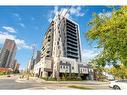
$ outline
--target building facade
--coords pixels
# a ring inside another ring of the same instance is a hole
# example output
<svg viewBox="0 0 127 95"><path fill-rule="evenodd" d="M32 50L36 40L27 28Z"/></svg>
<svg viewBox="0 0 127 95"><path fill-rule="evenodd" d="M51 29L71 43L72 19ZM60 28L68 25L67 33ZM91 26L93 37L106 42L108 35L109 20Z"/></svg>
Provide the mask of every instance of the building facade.
<svg viewBox="0 0 127 95"><path fill-rule="evenodd" d="M11 68L11 67L13 63L14 58L15 60L16 50L16 44L14 40L6 39L3 47L1 51L0 62L0 67L7 68Z"/></svg>
<svg viewBox="0 0 127 95"><path fill-rule="evenodd" d="M41 58L41 52L38 50L36 54L35 63L35 64L39 62Z"/></svg>
<svg viewBox="0 0 127 95"><path fill-rule="evenodd" d="M0 57L1 55L2 47L1 49L0 47Z"/></svg>
<svg viewBox="0 0 127 95"><path fill-rule="evenodd" d="M13 72L19 72L19 68L20 64L18 63L16 59L12 61L14 62L13 63L11 67L13 70Z"/></svg>
<svg viewBox="0 0 127 95"><path fill-rule="evenodd" d="M81 56L81 49L80 34L79 25L73 21L62 16L58 15L57 15L51 23L49 27L47 32L46 33L42 44L41 55L41 59L34 67L34 73L39 76L44 77L48 77L52 76L53 77L58 78L62 76L62 74L67 73L69 74L74 73L78 75L81 73L83 74L83 79L87 79L87 78L89 75L89 67L84 63L82 63Z"/></svg>

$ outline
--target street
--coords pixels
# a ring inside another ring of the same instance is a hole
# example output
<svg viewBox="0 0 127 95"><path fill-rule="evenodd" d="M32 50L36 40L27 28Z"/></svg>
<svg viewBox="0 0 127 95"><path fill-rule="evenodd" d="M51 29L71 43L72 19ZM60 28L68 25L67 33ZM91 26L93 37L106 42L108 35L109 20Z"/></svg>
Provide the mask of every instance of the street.
<svg viewBox="0 0 127 95"><path fill-rule="evenodd" d="M28 90L26 89L31 90L29 89L34 90L43 90L50 89L52 90L61 89L65 90L64 89L74 90L77 88L71 88L68 86L74 86L87 87L92 89L90 90L110 90L112 89L108 87L108 83L107 82L103 82L89 81L58 81L60 82L54 81L45 81L41 79L37 78L31 78L28 80L23 80L19 79L19 76L17 76L11 75L11 77L3 76L5 77L0 77L0 90Z"/></svg>

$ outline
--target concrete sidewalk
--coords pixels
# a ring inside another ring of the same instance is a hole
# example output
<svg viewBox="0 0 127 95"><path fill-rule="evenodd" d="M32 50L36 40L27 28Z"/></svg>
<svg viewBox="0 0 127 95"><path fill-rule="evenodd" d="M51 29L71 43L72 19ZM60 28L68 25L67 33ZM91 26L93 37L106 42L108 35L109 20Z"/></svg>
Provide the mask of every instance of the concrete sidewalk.
<svg viewBox="0 0 127 95"><path fill-rule="evenodd" d="M36 81L31 77L29 79L25 78L21 78L19 77L14 81L21 83L32 83Z"/></svg>
<svg viewBox="0 0 127 95"><path fill-rule="evenodd" d="M16 75L10 75L10 77L7 76L9 75L2 75L1 77L0 75L0 79L15 79L19 77Z"/></svg>
<svg viewBox="0 0 127 95"><path fill-rule="evenodd" d="M91 80L85 81L46 81L46 80L35 77L32 78L32 79L39 83L45 83L58 84L79 84L92 85L90 86L94 85L92 86L97 85L99 86L104 85L102 86L107 85L110 83L108 82L94 81L89 81Z"/></svg>

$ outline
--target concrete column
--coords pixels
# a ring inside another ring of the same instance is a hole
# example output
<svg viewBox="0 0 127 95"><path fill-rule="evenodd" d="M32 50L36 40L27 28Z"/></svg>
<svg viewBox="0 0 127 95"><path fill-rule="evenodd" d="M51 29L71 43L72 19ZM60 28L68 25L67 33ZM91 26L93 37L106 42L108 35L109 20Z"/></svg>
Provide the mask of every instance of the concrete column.
<svg viewBox="0 0 127 95"><path fill-rule="evenodd" d="M52 77L55 78L56 76L55 70L53 70L53 74Z"/></svg>
<svg viewBox="0 0 127 95"><path fill-rule="evenodd" d="M59 73L59 71L56 72L56 77L58 81L60 80Z"/></svg>
<svg viewBox="0 0 127 95"><path fill-rule="evenodd" d="M48 77L48 73L45 71L43 71L42 76L43 77Z"/></svg>

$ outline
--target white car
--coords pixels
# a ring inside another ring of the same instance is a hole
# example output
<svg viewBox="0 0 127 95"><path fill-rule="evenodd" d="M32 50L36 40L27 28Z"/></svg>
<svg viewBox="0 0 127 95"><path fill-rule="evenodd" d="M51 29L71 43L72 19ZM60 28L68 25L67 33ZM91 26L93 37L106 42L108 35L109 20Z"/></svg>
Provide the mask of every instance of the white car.
<svg viewBox="0 0 127 95"><path fill-rule="evenodd" d="M110 87L117 90L127 90L127 80L116 80L114 81L110 81L109 87Z"/></svg>

